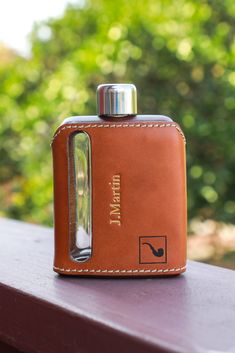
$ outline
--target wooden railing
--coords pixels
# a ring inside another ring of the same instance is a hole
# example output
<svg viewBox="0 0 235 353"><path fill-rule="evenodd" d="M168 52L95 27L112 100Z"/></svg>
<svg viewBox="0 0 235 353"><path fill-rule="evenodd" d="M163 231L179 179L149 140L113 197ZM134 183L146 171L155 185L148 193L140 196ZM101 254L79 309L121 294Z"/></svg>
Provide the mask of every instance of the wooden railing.
<svg viewBox="0 0 235 353"><path fill-rule="evenodd" d="M235 352L235 271L189 261L187 273L176 277L164 278L126 279L63 277L52 272L53 254L53 233L52 229L16 221L0 219L0 352L7 353L14 352L45 353L130 353L173 352L188 353L225 352L230 353Z"/></svg>

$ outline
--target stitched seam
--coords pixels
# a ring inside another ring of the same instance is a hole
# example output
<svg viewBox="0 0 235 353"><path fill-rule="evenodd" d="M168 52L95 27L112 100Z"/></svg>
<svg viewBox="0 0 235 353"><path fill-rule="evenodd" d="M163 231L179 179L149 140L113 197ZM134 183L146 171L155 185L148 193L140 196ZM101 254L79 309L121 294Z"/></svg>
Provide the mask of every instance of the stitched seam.
<svg viewBox="0 0 235 353"><path fill-rule="evenodd" d="M83 124L79 125L79 124L70 125L66 125L61 128L54 136L51 143L53 143L54 139L64 130L69 129L74 129L78 128L80 129L85 128L83 129L92 128L127 128L131 127L142 128L158 128L171 127L175 127L183 139L183 140L186 145L186 140L184 135L181 129L175 124L169 123L157 124L153 124L149 123L147 124Z"/></svg>
<svg viewBox="0 0 235 353"><path fill-rule="evenodd" d="M181 270L186 269L186 266L181 267L177 268L165 269L140 269L142 270L132 269L127 270L125 269L121 270L117 269L118 270L113 270L103 269L105 270L97 269L98 270L92 269L77 269L65 268L61 268L54 266L55 271L56 270L59 270L65 272L90 273L162 273L173 272L177 272Z"/></svg>

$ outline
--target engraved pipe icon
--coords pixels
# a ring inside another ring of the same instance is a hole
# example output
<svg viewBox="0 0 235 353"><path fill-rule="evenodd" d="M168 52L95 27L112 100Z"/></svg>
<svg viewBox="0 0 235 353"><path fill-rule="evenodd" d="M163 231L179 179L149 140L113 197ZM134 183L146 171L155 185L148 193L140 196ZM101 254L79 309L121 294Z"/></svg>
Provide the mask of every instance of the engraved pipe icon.
<svg viewBox="0 0 235 353"><path fill-rule="evenodd" d="M164 254L164 249L162 248L160 248L156 250L152 245L153 244L147 243L149 242L145 242L144 241L143 246L144 244L149 246L154 256L158 257L162 257Z"/></svg>

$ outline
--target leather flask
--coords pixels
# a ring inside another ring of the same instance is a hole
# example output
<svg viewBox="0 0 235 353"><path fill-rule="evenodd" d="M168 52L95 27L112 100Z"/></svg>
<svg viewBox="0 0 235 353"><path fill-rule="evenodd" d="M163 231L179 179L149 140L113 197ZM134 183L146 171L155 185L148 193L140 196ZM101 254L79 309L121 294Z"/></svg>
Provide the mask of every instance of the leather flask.
<svg viewBox="0 0 235 353"><path fill-rule="evenodd" d="M143 276L176 275L186 271L186 240L187 228L185 137L179 125L170 118L162 115L137 115L137 97L135 85L130 84L105 84L99 86L97 90L98 116L76 116L65 119L55 132L52 143L54 179L54 214L55 238L54 271L61 274L87 276Z"/></svg>

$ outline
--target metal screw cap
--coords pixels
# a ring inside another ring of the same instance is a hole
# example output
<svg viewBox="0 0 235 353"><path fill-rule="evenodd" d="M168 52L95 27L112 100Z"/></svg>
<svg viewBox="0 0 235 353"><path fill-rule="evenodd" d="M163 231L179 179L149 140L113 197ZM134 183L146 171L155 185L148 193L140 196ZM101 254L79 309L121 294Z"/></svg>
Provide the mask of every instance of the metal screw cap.
<svg viewBox="0 0 235 353"><path fill-rule="evenodd" d="M97 89L97 107L99 116L112 116L117 117L129 115L137 115L137 94L135 85L131 84L100 84Z"/></svg>

